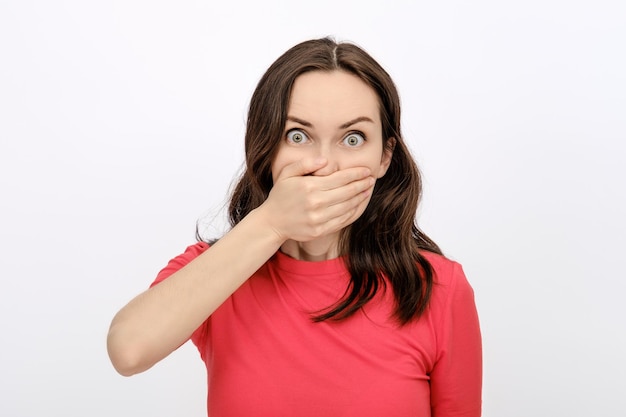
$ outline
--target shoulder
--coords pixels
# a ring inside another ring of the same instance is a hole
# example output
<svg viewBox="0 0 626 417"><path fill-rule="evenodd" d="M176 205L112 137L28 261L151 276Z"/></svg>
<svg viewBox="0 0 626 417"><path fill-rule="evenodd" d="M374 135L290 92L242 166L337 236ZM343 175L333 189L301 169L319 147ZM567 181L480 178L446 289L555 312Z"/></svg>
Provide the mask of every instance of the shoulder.
<svg viewBox="0 0 626 417"><path fill-rule="evenodd" d="M164 280L182 268L209 248L208 244L204 242L198 242L187 247L184 252L173 258L167 264L158 274L151 286L153 286Z"/></svg>
<svg viewBox="0 0 626 417"><path fill-rule="evenodd" d="M429 263L433 270L434 276L434 281L436 285L454 285L458 280L467 281L461 264L442 255L426 251L421 251L420 255Z"/></svg>
<svg viewBox="0 0 626 417"><path fill-rule="evenodd" d="M449 307L450 303L465 303L473 305L474 301L474 293L461 264L444 256L430 252L423 251L419 253L426 259L433 269L433 288L431 304L443 308Z"/></svg>

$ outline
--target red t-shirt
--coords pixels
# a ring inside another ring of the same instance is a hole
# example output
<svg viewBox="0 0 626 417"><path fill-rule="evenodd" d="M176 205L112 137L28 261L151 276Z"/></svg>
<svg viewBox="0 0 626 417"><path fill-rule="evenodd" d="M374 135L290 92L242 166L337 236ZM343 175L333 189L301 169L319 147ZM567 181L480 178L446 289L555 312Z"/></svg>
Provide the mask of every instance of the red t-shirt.
<svg viewBox="0 0 626 417"><path fill-rule="evenodd" d="M390 316L394 308L393 291L381 292L360 311L346 320L314 323L311 315L333 304L343 295L349 280L349 274L341 258L318 262L298 261L278 251L190 336L206 365L208 378L208 412L211 417L269 416L326 417L338 416L449 417L477 417L481 415L481 388L482 380L481 337L473 293L460 265L439 255L424 253L436 273L431 301L426 313L416 321L400 327ZM165 279L208 249L208 244L198 243L187 248L185 253L173 259L158 275L153 285Z"/></svg>

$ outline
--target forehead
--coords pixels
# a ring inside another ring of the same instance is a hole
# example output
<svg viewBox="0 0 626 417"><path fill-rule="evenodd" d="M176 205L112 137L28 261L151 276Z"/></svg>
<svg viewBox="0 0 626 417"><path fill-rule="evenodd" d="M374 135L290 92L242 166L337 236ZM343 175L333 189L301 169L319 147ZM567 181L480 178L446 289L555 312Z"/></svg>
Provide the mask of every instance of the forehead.
<svg viewBox="0 0 626 417"><path fill-rule="evenodd" d="M340 70L334 71L313 71L305 73L297 77L292 88L288 111L288 115L311 119L322 119L346 121L357 117L366 116L379 123L379 100L375 90L355 75Z"/></svg>

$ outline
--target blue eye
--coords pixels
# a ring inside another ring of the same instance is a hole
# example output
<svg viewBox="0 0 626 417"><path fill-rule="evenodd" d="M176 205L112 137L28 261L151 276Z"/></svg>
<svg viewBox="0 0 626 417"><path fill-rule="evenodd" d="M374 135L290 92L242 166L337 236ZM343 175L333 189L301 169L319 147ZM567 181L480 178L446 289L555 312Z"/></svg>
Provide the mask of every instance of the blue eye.
<svg viewBox="0 0 626 417"><path fill-rule="evenodd" d="M297 129L293 129L288 132L287 133L287 137L288 141L292 143L297 144L305 143L308 139L307 135L302 131Z"/></svg>
<svg viewBox="0 0 626 417"><path fill-rule="evenodd" d="M353 132L349 134L342 140L344 144L350 147L355 147L359 146L363 144L365 140L364 136L361 133Z"/></svg>

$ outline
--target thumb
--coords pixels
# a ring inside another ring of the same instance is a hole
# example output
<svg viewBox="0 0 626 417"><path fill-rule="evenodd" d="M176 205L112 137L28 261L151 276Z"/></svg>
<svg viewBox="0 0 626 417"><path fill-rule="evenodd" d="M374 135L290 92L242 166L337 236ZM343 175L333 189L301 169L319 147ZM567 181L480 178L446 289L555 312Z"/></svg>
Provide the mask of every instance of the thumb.
<svg viewBox="0 0 626 417"><path fill-rule="evenodd" d="M327 165L328 161L322 157L316 158L305 158L289 164L282 168L278 176L277 181L283 179L291 177L300 176L305 176L311 174Z"/></svg>

